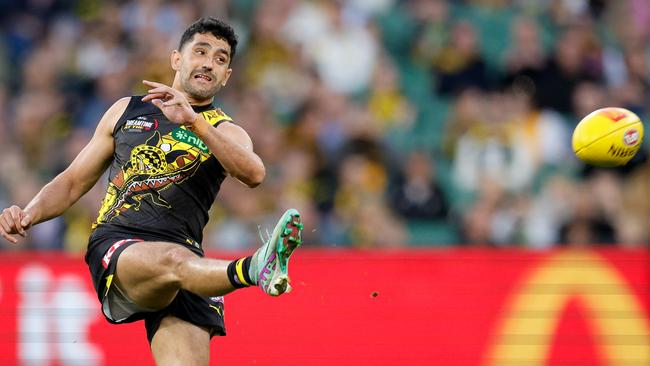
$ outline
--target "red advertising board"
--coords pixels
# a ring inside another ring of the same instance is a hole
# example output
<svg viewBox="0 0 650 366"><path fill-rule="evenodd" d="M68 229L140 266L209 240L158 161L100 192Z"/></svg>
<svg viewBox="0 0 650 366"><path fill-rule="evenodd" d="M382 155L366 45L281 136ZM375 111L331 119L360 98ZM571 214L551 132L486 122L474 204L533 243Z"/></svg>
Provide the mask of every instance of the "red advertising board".
<svg viewBox="0 0 650 366"><path fill-rule="evenodd" d="M256 289L245 289L225 297L228 336L213 339L211 364L224 365L498 365L650 365L650 252L640 250L526 252L522 251L457 250L372 252L353 251L300 250L291 263L294 292L272 299ZM142 324L110 325L103 319L83 258L59 254L0 254L0 365L153 365Z"/></svg>

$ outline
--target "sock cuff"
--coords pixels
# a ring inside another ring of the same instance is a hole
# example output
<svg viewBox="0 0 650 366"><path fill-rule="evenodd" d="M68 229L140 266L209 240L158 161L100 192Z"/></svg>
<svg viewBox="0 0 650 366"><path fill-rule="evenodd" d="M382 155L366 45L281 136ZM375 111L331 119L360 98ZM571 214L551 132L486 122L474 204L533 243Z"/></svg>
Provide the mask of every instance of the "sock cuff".
<svg viewBox="0 0 650 366"><path fill-rule="evenodd" d="M236 288L241 288L250 286L256 284L250 279L249 272L250 264L252 257L245 257L234 261L229 264L227 269L228 277L232 285Z"/></svg>

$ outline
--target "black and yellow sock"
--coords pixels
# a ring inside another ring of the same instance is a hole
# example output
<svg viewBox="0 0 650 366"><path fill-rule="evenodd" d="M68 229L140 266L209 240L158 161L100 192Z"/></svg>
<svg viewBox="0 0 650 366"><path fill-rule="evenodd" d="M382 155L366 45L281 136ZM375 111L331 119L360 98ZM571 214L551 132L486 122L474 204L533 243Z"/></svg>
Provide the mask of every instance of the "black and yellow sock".
<svg viewBox="0 0 650 366"><path fill-rule="evenodd" d="M228 266L227 271L228 277L232 285L236 288L241 288L250 286L256 284L251 279L249 275L249 269L252 258L252 256L248 256L250 257L241 258L232 262Z"/></svg>

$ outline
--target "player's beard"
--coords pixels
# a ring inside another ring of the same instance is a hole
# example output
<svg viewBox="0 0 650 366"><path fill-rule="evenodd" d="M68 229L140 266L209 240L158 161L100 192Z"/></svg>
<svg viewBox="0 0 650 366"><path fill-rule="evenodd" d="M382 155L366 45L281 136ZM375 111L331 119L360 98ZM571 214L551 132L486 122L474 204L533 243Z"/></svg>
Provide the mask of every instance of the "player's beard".
<svg viewBox="0 0 650 366"><path fill-rule="evenodd" d="M207 88L201 88L193 85L191 81L194 77L194 75L191 75L187 78L182 78L181 85L184 91L195 100L206 100L211 98L215 96L220 88L220 84L218 81L214 83L214 86ZM214 75L210 75L212 76L214 82L215 78Z"/></svg>

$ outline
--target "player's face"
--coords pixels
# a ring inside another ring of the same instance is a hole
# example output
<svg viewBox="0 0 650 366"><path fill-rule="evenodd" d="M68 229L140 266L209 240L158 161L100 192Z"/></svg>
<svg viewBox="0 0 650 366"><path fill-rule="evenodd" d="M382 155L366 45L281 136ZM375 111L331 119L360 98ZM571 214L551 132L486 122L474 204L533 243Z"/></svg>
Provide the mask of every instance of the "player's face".
<svg viewBox="0 0 650 366"><path fill-rule="evenodd" d="M219 39L210 34L203 34L197 33L189 43L185 44L181 52L175 51L172 55L172 67L179 72L181 86L186 93L193 98L199 100L204 100L212 98L223 85L224 87L232 71L229 67L231 49L229 45L225 40Z"/></svg>

